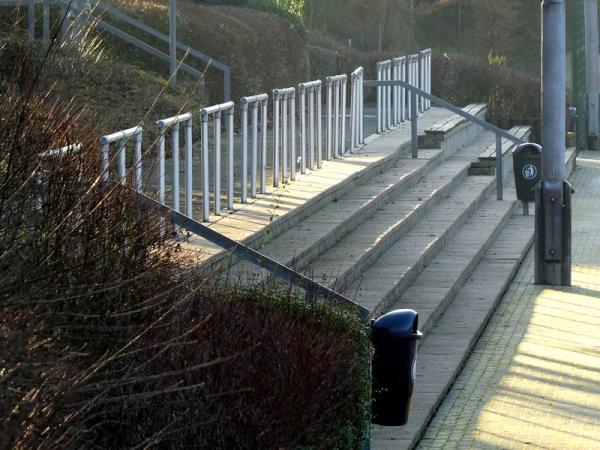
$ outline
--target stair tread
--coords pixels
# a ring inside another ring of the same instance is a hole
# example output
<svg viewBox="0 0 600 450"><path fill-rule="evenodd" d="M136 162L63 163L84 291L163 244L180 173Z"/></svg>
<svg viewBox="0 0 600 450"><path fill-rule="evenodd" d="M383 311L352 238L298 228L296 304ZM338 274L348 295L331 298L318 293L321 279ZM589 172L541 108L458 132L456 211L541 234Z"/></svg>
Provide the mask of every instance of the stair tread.
<svg viewBox="0 0 600 450"><path fill-rule="evenodd" d="M422 174L438 164L441 157L441 151L437 150L422 151L419 159L400 159L396 166L370 179L366 185L358 186L336 201L318 211L298 224L294 228L283 233L261 247L259 252L284 264L292 264L314 246L318 245L341 226L344 226L339 232L345 234L345 229L353 225L348 221L362 212L370 216L373 212L368 214L368 208L374 208L376 203L382 201L383 196L390 195L404 185L418 181ZM249 263L241 262L234 266L236 271L256 271Z"/></svg>
<svg viewBox="0 0 600 450"><path fill-rule="evenodd" d="M477 266L469 280L461 287L445 312L425 336L419 347L417 365L417 375L413 400L413 411L407 425L400 427L390 427L372 426L371 448L375 450L391 448L408 449L414 446L460 370L470 351L518 267L518 263L524 258L531 244L533 235L533 216L521 216L513 213Z"/></svg>
<svg viewBox="0 0 600 450"><path fill-rule="evenodd" d="M459 161L444 163L430 172L414 186L392 199L371 217L343 238L332 248L324 252L315 260L310 263L311 270L318 279L326 279L352 267L363 257L373 251L376 246L380 245L413 217L418 217L439 195L443 195L453 184L454 180L464 178L468 169L469 163Z"/></svg>
<svg viewBox="0 0 600 450"><path fill-rule="evenodd" d="M443 239L447 239L447 234L455 225L457 220L468 210L480 200L493 181L493 177L485 176L483 177L469 177L449 195L432 208L419 222L392 246L345 291L354 294L356 301L372 310L398 286L404 279L408 272L418 270L426 258L431 256L435 250L436 244L439 248L443 243Z"/></svg>
<svg viewBox="0 0 600 450"><path fill-rule="evenodd" d="M514 201L498 201L494 198L488 198L437 256L426 266L418 277L393 305L391 309L400 308L414 309L419 312L421 328L426 331L433 325L432 321L443 312L444 306L450 299L456 290L472 273L473 264L478 263L494 235L502 225L514 206ZM430 287L441 288L432 293ZM420 294L427 291L427 295Z"/></svg>

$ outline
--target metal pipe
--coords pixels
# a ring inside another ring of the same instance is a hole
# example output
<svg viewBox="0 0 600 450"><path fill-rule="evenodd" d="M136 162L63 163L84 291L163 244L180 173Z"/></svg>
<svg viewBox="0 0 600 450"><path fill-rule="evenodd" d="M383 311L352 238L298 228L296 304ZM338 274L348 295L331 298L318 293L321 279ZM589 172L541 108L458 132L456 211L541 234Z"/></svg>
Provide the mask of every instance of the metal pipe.
<svg viewBox="0 0 600 450"><path fill-rule="evenodd" d="M118 152L119 158L119 165L118 163L119 171L119 178L120 178L119 182L124 185L126 182L127 169L126 168L126 150L125 143L126 142L122 141L119 148Z"/></svg>
<svg viewBox="0 0 600 450"><path fill-rule="evenodd" d="M308 99L309 105L309 135L308 133L309 141L308 145L309 155L309 167L311 171L315 169L315 110L315 97L313 89L309 89Z"/></svg>
<svg viewBox="0 0 600 450"><path fill-rule="evenodd" d="M202 146L201 150L202 154L202 194L203 204L202 213L204 222L210 222L210 207L209 200L210 202L209 179L209 149L208 147L209 137L208 116L201 116L201 121L202 131L201 129Z"/></svg>
<svg viewBox="0 0 600 450"><path fill-rule="evenodd" d="M139 133L135 135L134 163L135 185L136 192L142 192L142 135L143 134Z"/></svg>
<svg viewBox="0 0 600 450"><path fill-rule="evenodd" d="M346 152L346 118L347 96L347 78L344 78L341 82L342 95L341 118L342 121L341 126L341 155L343 156Z"/></svg>
<svg viewBox="0 0 600 450"><path fill-rule="evenodd" d="M503 177L504 179L503 170L503 165L502 142L502 137L498 134L496 134L496 174L497 196L497 200L503 200Z"/></svg>
<svg viewBox="0 0 600 450"><path fill-rule="evenodd" d="M226 111L227 124L226 128L227 134L227 145L228 167L227 192L227 208L230 212L234 211L234 112L233 108Z"/></svg>
<svg viewBox="0 0 600 450"><path fill-rule="evenodd" d="M307 128L306 125L306 89L302 84L299 89L300 93L300 110L301 132L301 172L302 174L306 173L306 142L307 144L306 133Z"/></svg>
<svg viewBox="0 0 600 450"><path fill-rule="evenodd" d="M561 183L565 178L565 129L566 117L565 106L566 84L566 44L565 11L564 0L546 0L542 3L543 15L543 30L542 115L543 170L543 182Z"/></svg>
<svg viewBox="0 0 600 450"><path fill-rule="evenodd" d="M340 91L340 85L338 81L334 81L334 127L333 125L334 133L334 138L333 157L336 158L340 157L339 143L340 137Z"/></svg>
<svg viewBox="0 0 600 450"><path fill-rule="evenodd" d="M176 0L169 0L169 51L170 63L169 61L170 69L170 85L173 89L177 84L176 72L177 68L177 33L176 4Z"/></svg>
<svg viewBox="0 0 600 450"><path fill-rule="evenodd" d="M297 178L296 173L296 166L297 164L296 157L296 102L295 95L290 95L290 110L289 114L291 123L290 122L291 130L291 155L290 159L291 167L291 180L295 182Z"/></svg>
<svg viewBox="0 0 600 450"><path fill-rule="evenodd" d="M288 148L289 144L288 127L288 99L285 95L282 100L282 181L285 185L288 180Z"/></svg>
<svg viewBox="0 0 600 450"><path fill-rule="evenodd" d="M267 155L268 119L268 101L264 100L262 104L262 111L261 116L262 120L261 133L262 154L261 161L261 193L266 195L267 191Z"/></svg>
<svg viewBox="0 0 600 450"><path fill-rule="evenodd" d="M332 134L332 117L333 101L333 84L330 78L328 76L327 81L327 160L331 160L332 156L333 137Z"/></svg>
<svg viewBox="0 0 600 450"><path fill-rule="evenodd" d="M386 96L387 120L386 124L387 130L390 130L392 126L392 87L388 86L386 89ZM391 61L389 61L387 66L386 73L386 80L391 81L392 77L391 76Z"/></svg>
<svg viewBox="0 0 600 450"><path fill-rule="evenodd" d="M101 178L103 182L108 181L109 177L109 143L101 143L101 163L102 169Z"/></svg>
<svg viewBox="0 0 600 450"><path fill-rule="evenodd" d="M411 91L411 138L412 158L418 158L418 128L417 101L417 96L415 91Z"/></svg>
<svg viewBox="0 0 600 450"><path fill-rule="evenodd" d="M179 142L179 123L175 123L172 128L171 133L172 142L171 147L172 154L173 174L173 209L178 212L180 212L180 185L179 172L180 168L179 155L180 151Z"/></svg>
<svg viewBox="0 0 600 450"><path fill-rule="evenodd" d="M383 129L382 124L382 116L381 112L382 104L382 87L378 85L377 90L377 132L378 134L382 133ZM379 61L377 64L377 81L383 81L382 76L382 71L381 64Z"/></svg>
<svg viewBox="0 0 600 450"><path fill-rule="evenodd" d="M279 184L279 134L280 112L280 95L278 90L273 90L274 114L274 133L273 156L273 186L278 188Z"/></svg>
<svg viewBox="0 0 600 450"><path fill-rule="evenodd" d="M322 125L322 84L319 80L316 88L317 92L317 155L317 168L321 169L322 165L323 145L322 132L323 134Z"/></svg>
<svg viewBox="0 0 600 450"><path fill-rule="evenodd" d="M163 204L166 204L166 187L165 156L165 136L163 131L160 136L159 139L157 156L158 176L158 201Z"/></svg>
<svg viewBox="0 0 600 450"><path fill-rule="evenodd" d="M252 198L256 198L257 194L257 181L258 159L258 112L259 102L255 102L252 106L252 155L251 178L251 194Z"/></svg>
<svg viewBox="0 0 600 450"><path fill-rule="evenodd" d="M248 103L245 98L241 98L241 109L242 115L241 119L242 125L242 153L241 157L242 161L241 184L241 202L245 204L247 201L247 161L248 139Z"/></svg>
<svg viewBox="0 0 600 450"><path fill-rule="evenodd" d="M214 150L215 154L214 175L214 214L220 217L221 213L221 134L222 130L221 121L222 115L220 110L215 113L214 128Z"/></svg>
<svg viewBox="0 0 600 450"><path fill-rule="evenodd" d="M191 117L185 122L185 180L186 202L186 215L191 218L193 218L193 136L192 132L193 120Z"/></svg>

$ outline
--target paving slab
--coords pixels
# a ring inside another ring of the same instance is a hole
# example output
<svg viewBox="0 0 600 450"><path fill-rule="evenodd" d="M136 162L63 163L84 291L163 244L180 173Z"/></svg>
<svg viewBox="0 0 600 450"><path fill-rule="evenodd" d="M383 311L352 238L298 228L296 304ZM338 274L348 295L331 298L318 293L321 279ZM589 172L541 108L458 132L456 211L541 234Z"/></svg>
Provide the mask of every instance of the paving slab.
<svg viewBox="0 0 600 450"><path fill-rule="evenodd" d="M543 448L548 449L600 449L600 317L600 154L585 152L577 158L578 168L570 179L578 191L573 199L573 286L557 288L533 285L533 253L529 254L499 306L460 375L436 414L419 444L420 449L440 448L453 449Z"/></svg>

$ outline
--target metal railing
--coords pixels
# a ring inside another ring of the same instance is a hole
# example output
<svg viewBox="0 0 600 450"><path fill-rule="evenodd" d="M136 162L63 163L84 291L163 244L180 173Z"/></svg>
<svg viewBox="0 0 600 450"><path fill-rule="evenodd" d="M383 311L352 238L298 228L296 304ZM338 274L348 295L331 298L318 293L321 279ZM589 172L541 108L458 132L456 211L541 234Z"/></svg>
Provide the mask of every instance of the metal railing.
<svg viewBox="0 0 600 450"><path fill-rule="evenodd" d="M202 213L204 222L210 222L210 199L209 176L209 122L212 117L214 124L214 183L213 187L214 203L213 213L218 216L221 215L221 195L222 191L221 184L221 153L222 115L225 114L226 118L227 146L227 210L234 211L234 102L227 102L222 104L211 106L200 110L202 153L202 194L203 204Z"/></svg>
<svg viewBox="0 0 600 450"><path fill-rule="evenodd" d="M251 128L252 132L252 146L250 196L255 199L257 195L257 185L258 173L260 172L260 193L266 194L267 164L267 138L268 134L267 130L268 116L268 93L247 97L242 97L240 102L241 106L242 117L241 121L242 127L242 162L241 199L242 203L248 203L248 178L247 171L249 130L248 129L248 119L249 109L251 109L252 124ZM261 138L260 171L258 166L258 146L259 142L258 138L259 108L261 111Z"/></svg>
<svg viewBox="0 0 600 450"><path fill-rule="evenodd" d="M273 187L279 187L281 174L281 179L284 184L288 182L288 172L291 165L292 180L296 180L296 122L295 107L296 89L293 87L282 89L275 89L273 92L273 125L274 131L273 154ZM288 134L288 128L292 131Z"/></svg>
<svg viewBox="0 0 600 450"><path fill-rule="evenodd" d="M366 321L370 314L369 310L337 292L272 259L267 256L204 225L140 193L139 198L143 205L154 210L164 218L172 223L174 227L181 227L194 234L203 238L225 250L231 252L241 259L249 262L258 268L266 270L278 278L287 281L305 291L307 298L314 298L319 297L338 305L354 309L362 320Z"/></svg>
<svg viewBox="0 0 600 450"><path fill-rule="evenodd" d="M191 218L193 215L193 140L192 136L193 118L191 113L186 113L180 115L160 120L156 124L157 128L159 132L157 164L158 164L158 198L161 203L166 204L166 173L165 168L166 136L169 131L171 136L172 174L172 204L175 211L180 212L180 128L182 123L184 127L184 146L185 164L184 168L185 178L185 214Z"/></svg>
<svg viewBox="0 0 600 450"><path fill-rule="evenodd" d="M326 78L327 92L327 116L326 120L327 124L327 146L326 150L328 161L332 158L341 158L346 152L345 146L346 136L346 117L347 95L347 84L348 78L346 74L331 76Z"/></svg>
<svg viewBox="0 0 600 450"><path fill-rule="evenodd" d="M300 159L301 173L306 173L307 166L312 170L316 168L320 169L322 166L322 80L316 80L299 84L300 106L301 142L301 154Z"/></svg>
<svg viewBox="0 0 600 450"><path fill-rule="evenodd" d="M351 136L350 147L350 151L353 152L357 151L360 145L364 144L364 89L363 85L364 79L364 71L363 67L360 67L351 74L351 100L350 123L350 132Z"/></svg>
<svg viewBox="0 0 600 450"><path fill-rule="evenodd" d="M165 43L170 44L169 36L125 14L118 9L102 2L95 0L0 0L0 6L27 6L28 10L27 18L28 38L32 42L35 38L35 28L36 24L35 5L43 5L43 25L42 38L44 42L48 43L50 39L50 6L57 6L61 9L60 20L63 26L62 33L63 38L68 37L69 29L75 38L79 35L78 31L82 26L82 22L91 22L99 28L165 62L171 62L171 56L164 52L126 32L105 20L109 17L125 23ZM222 72L223 76L224 102L229 101L231 96L231 75L229 66L177 40L176 48L184 52L190 57ZM203 79L203 72L177 60L180 69L195 78Z"/></svg>
<svg viewBox="0 0 600 450"><path fill-rule="evenodd" d="M432 95L408 83L399 80L391 81L369 80L364 82L365 87L389 87L397 85L402 86L410 92L411 114L411 146L413 158L418 158L418 116L417 111L418 97L422 97L434 104L440 107L444 108L489 131L495 133L496 137L496 174L497 200L503 200L503 172L502 137L517 144L523 143L523 140L498 127L470 114L446 101Z"/></svg>
<svg viewBox="0 0 600 450"><path fill-rule="evenodd" d="M421 90L431 95L431 76L432 72L431 68L432 58L432 49L426 49L419 52L420 62L420 84L419 86ZM420 96L420 111L424 112L430 109L431 103L429 99Z"/></svg>
<svg viewBox="0 0 600 450"><path fill-rule="evenodd" d="M402 86L397 85L392 87L393 95L393 125L397 126L405 121L407 117L406 110L406 91ZM396 58L392 59L392 79L395 80L406 81L406 56Z"/></svg>
<svg viewBox="0 0 600 450"><path fill-rule="evenodd" d="M413 86L418 86L419 62L419 54L407 55L407 83ZM408 119L411 120L417 116L418 110L418 105L413 105L413 101L418 101L418 98L413 98L409 91L407 98L407 105Z"/></svg>
<svg viewBox="0 0 600 450"><path fill-rule="evenodd" d="M391 94L391 86L382 86L377 86L377 133L379 134L390 129L392 125L391 122L391 107L392 103ZM381 61L377 63L377 81L392 81L392 60L387 60L385 61Z"/></svg>
<svg viewBox="0 0 600 450"><path fill-rule="evenodd" d="M137 192L141 192L142 186L142 144L143 132L142 128L138 126L100 137L101 153L101 179L105 182L109 180L111 163L110 150L111 144L117 143L117 164L120 184L125 184L127 176L127 162L126 164L127 152L126 147L129 141L133 138L134 146L133 160L134 176L134 187Z"/></svg>

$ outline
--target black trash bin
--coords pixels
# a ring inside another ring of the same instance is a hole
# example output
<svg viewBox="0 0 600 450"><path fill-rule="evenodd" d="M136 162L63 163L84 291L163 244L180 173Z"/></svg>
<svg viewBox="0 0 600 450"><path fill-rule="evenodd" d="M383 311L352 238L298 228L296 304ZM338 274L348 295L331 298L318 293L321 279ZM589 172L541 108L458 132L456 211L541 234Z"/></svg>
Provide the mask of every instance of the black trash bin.
<svg viewBox="0 0 600 450"><path fill-rule="evenodd" d="M422 334L418 330L418 314L412 310L396 310L384 315L371 324L372 339L375 351L373 363L372 422L379 425L394 426L406 425L409 417L416 373L417 341L422 338Z"/></svg>
<svg viewBox="0 0 600 450"><path fill-rule="evenodd" d="M512 153L516 192L518 199L524 202L535 202L535 197L534 188L541 179L542 171L542 147L534 143L525 143L518 146Z"/></svg>

